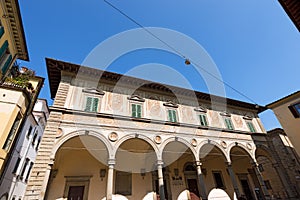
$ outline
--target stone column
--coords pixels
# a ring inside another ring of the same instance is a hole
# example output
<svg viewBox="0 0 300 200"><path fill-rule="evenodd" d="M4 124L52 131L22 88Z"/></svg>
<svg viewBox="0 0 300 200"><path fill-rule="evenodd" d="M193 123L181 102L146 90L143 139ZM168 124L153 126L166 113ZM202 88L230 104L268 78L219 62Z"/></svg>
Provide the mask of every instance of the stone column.
<svg viewBox="0 0 300 200"><path fill-rule="evenodd" d="M227 163L227 169L231 179L232 185L233 183L234 190L236 194L237 198L241 196L238 186L238 185L234 172L232 168L231 162L227 162L226 165Z"/></svg>
<svg viewBox="0 0 300 200"><path fill-rule="evenodd" d="M113 190L113 178L114 172L115 160L109 160L108 163L108 168L107 183L106 198L106 200L112 200Z"/></svg>
<svg viewBox="0 0 300 200"><path fill-rule="evenodd" d="M258 167L258 164L255 162L253 162L251 163L256 176L257 176L258 182L259 180L260 187L262 190L263 196L264 194L264 199L269 200L271 199L268 191L266 187L260 171Z"/></svg>
<svg viewBox="0 0 300 200"><path fill-rule="evenodd" d="M198 181L200 185L200 193L201 197L203 200L207 200L207 197L205 184L203 175L201 167L202 163L200 161L196 161L197 173L198 177Z"/></svg>
<svg viewBox="0 0 300 200"><path fill-rule="evenodd" d="M157 161L158 178L159 191L160 199L161 200L165 200L164 184L163 173L163 161Z"/></svg>

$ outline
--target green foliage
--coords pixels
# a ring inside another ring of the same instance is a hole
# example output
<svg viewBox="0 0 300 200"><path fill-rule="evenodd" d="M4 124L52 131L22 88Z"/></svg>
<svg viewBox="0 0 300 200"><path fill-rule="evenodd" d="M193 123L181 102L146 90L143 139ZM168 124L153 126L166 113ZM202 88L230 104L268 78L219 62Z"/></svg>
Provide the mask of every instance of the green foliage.
<svg viewBox="0 0 300 200"><path fill-rule="evenodd" d="M8 77L5 81L5 82L11 83L18 86L32 90L33 89L32 85L29 81L29 77L31 76L27 75L19 74L21 75L19 75L15 77Z"/></svg>

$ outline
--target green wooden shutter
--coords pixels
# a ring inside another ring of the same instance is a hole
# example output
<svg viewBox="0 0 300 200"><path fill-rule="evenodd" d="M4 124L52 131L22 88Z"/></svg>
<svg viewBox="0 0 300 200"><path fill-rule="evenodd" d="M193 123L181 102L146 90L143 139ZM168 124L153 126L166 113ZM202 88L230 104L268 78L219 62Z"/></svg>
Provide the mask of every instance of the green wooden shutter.
<svg viewBox="0 0 300 200"><path fill-rule="evenodd" d="M225 120L226 125L228 129L233 130L234 129L232 124L231 119L227 118Z"/></svg>
<svg viewBox="0 0 300 200"><path fill-rule="evenodd" d="M208 124L206 118L206 116L204 115L199 115L200 120L200 124L203 126L207 126Z"/></svg>
<svg viewBox="0 0 300 200"><path fill-rule="evenodd" d="M176 110L168 110L168 115L170 123L171 122L177 122L176 114Z"/></svg>
<svg viewBox="0 0 300 200"><path fill-rule="evenodd" d="M168 110L168 121L172 122L172 110Z"/></svg>
<svg viewBox="0 0 300 200"><path fill-rule="evenodd" d="M2 70L2 74L5 74L9 67L12 59L12 55L9 55L5 62L5 64L3 66Z"/></svg>
<svg viewBox="0 0 300 200"><path fill-rule="evenodd" d="M99 99L97 98L92 98L93 102L92 100L92 112L97 112L98 108Z"/></svg>
<svg viewBox="0 0 300 200"><path fill-rule="evenodd" d="M176 110L172 110L173 118L173 122L177 122Z"/></svg>
<svg viewBox="0 0 300 200"><path fill-rule="evenodd" d="M253 122L247 122L248 127L251 133L252 131L252 133L256 132L256 131L252 123Z"/></svg>
<svg viewBox="0 0 300 200"><path fill-rule="evenodd" d="M137 117L137 105L136 104L132 104L132 117Z"/></svg>
<svg viewBox="0 0 300 200"><path fill-rule="evenodd" d="M0 28L0 38L3 36L4 32L4 27L2 25Z"/></svg>
<svg viewBox="0 0 300 200"><path fill-rule="evenodd" d="M87 97L86 101L85 110L86 111L91 111L92 103L92 98L91 97Z"/></svg>
<svg viewBox="0 0 300 200"><path fill-rule="evenodd" d="M136 105L136 110L138 119L139 117L140 119L142 115L141 110L141 105Z"/></svg>
<svg viewBox="0 0 300 200"><path fill-rule="evenodd" d="M3 44L0 49L0 57L2 57L8 47L8 44L9 46L7 39Z"/></svg>

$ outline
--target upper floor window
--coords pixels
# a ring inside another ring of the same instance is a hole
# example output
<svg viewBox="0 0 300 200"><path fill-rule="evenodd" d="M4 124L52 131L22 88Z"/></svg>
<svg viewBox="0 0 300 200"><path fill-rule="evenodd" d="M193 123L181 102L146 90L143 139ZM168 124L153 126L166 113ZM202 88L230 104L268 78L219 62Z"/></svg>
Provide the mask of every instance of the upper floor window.
<svg viewBox="0 0 300 200"><path fill-rule="evenodd" d="M97 112L98 110L99 102L99 98L91 97L86 97L85 109L83 110L90 112Z"/></svg>
<svg viewBox="0 0 300 200"><path fill-rule="evenodd" d="M28 165L30 160L28 159L30 158L26 158L25 162L20 175L21 180L23 180L23 179L27 166Z"/></svg>
<svg viewBox="0 0 300 200"><path fill-rule="evenodd" d="M35 145L38 134L38 130L36 130L32 139L32 146L34 146Z"/></svg>
<svg viewBox="0 0 300 200"><path fill-rule="evenodd" d="M129 97L128 98L129 102L130 101L131 112L131 116L135 118L141 118L143 115L143 110L142 112L143 106L143 102L146 100L141 97L137 95L133 95Z"/></svg>
<svg viewBox="0 0 300 200"><path fill-rule="evenodd" d="M201 113L197 116L199 116L200 124L202 126L208 126L207 115L206 116L207 109L205 107L201 106L198 107L194 109L196 112Z"/></svg>
<svg viewBox="0 0 300 200"><path fill-rule="evenodd" d="M230 130L234 130L234 127L232 121L230 117L225 117L224 120L226 128Z"/></svg>
<svg viewBox="0 0 300 200"><path fill-rule="evenodd" d="M30 162L30 165L25 179L25 182L27 182L29 177L34 163L32 162Z"/></svg>
<svg viewBox="0 0 300 200"><path fill-rule="evenodd" d="M168 121L173 122L177 122L177 113L175 109L168 109L167 113L168 111Z"/></svg>
<svg viewBox="0 0 300 200"><path fill-rule="evenodd" d="M142 105L140 104L136 104L132 103L131 106L131 116L137 118L141 118L142 116Z"/></svg>
<svg viewBox="0 0 300 200"><path fill-rule="evenodd" d="M206 114L200 114L199 117L201 127L202 126L208 126L208 124Z"/></svg>
<svg viewBox="0 0 300 200"><path fill-rule="evenodd" d="M84 111L91 112L99 112L100 108L100 104L102 97L104 94L104 92L103 91L96 88L89 88L87 89L83 89L83 93L85 97L84 104Z"/></svg>
<svg viewBox="0 0 300 200"><path fill-rule="evenodd" d="M163 105L167 107L168 107L167 110L167 120L170 122L174 122L174 123L178 122L177 114L177 110L178 106L177 104L171 101L169 101L163 104Z"/></svg>
<svg viewBox="0 0 300 200"><path fill-rule="evenodd" d="M250 132L255 133L256 131L256 130L252 122L253 121L246 121L246 123L250 131Z"/></svg>
<svg viewBox="0 0 300 200"><path fill-rule="evenodd" d="M19 113L18 115L12 126L12 127L10 131L2 148L6 151L8 151L13 141L15 135L18 129L21 119L21 115Z"/></svg>
<svg viewBox="0 0 300 200"><path fill-rule="evenodd" d="M1 21L0 22L0 39L2 37L5 31L4 32L4 28Z"/></svg>
<svg viewBox="0 0 300 200"><path fill-rule="evenodd" d="M15 174L16 174L20 164L21 159L19 156L18 158L13 169L12 173Z"/></svg>
<svg viewBox="0 0 300 200"><path fill-rule="evenodd" d="M32 128L32 126L30 126L27 132L27 137L28 139L31 134Z"/></svg>
<svg viewBox="0 0 300 200"><path fill-rule="evenodd" d="M7 71L11 63L12 59L12 55L10 53L8 45L9 45L8 41L6 40L2 45L0 49L0 69L2 72L2 74L5 74Z"/></svg>
<svg viewBox="0 0 300 200"><path fill-rule="evenodd" d="M295 118L300 118L300 102L297 103L289 106L289 108L291 112Z"/></svg>

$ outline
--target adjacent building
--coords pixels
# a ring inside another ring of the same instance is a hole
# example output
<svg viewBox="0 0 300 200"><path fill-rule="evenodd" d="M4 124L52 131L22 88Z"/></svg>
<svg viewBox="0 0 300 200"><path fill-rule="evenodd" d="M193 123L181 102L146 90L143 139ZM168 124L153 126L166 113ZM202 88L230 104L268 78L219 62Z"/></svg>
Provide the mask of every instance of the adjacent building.
<svg viewBox="0 0 300 200"><path fill-rule="evenodd" d="M41 139L46 125L48 116L49 116L49 111L46 99L38 99L31 114L27 117L23 127L22 128L18 141L12 154L12 157L7 165L7 169L3 175L3 180L0 186L0 197L8 199L15 200L23 199L25 192L30 173L35 160Z"/></svg>
<svg viewBox="0 0 300 200"><path fill-rule="evenodd" d="M298 189L293 184L297 182L294 172L289 172L282 162L281 156L289 156L290 150L282 154L282 149L294 147L283 141L283 133L267 134L257 114L267 108L249 103L149 81L51 59L46 59L51 95L54 101L38 154L29 179L25 199L78 199L87 200L112 199L116 196L131 200L142 199L206 199L215 198L222 193L224 199L235 199L242 196L249 200L272 199L299 199Z"/></svg>
<svg viewBox="0 0 300 200"><path fill-rule="evenodd" d="M282 98L274 102L267 105L268 108L272 109L281 125L290 139L294 147L298 154L299 156L300 154L300 141L299 137L300 127L300 91L297 91L297 92Z"/></svg>
<svg viewBox="0 0 300 200"><path fill-rule="evenodd" d="M10 161L13 155L14 150L17 143L20 137L22 128L28 115L30 115L39 93L43 85L44 78L33 75L30 70L27 72L22 72L16 71L17 75L7 78L6 78L4 82L0 84L0 148L0 185L3 181L3 177Z"/></svg>
<svg viewBox="0 0 300 200"><path fill-rule="evenodd" d="M2 82L4 78L7 74L15 61L18 59L26 61L29 61L28 51L27 49L23 26L18 1L16 0L2 0L0 3L0 82Z"/></svg>

